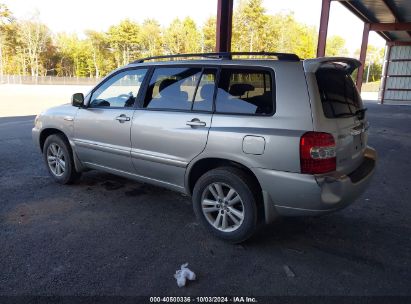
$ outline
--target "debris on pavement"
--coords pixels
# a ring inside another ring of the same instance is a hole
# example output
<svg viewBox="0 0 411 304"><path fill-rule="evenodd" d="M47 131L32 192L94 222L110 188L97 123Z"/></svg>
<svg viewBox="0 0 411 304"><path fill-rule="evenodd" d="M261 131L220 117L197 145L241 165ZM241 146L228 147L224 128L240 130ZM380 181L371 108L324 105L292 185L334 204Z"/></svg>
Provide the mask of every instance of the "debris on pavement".
<svg viewBox="0 0 411 304"><path fill-rule="evenodd" d="M295 274L288 265L284 265L283 268L288 278L289 277L295 277Z"/></svg>
<svg viewBox="0 0 411 304"><path fill-rule="evenodd" d="M196 277L195 273L188 268L188 263L186 263L182 265L181 266L179 271L178 269L174 275L174 277L177 281L177 284L180 288L186 285L186 283L187 279L192 281L196 279Z"/></svg>
<svg viewBox="0 0 411 304"><path fill-rule="evenodd" d="M284 249L286 249L286 250L294 253L303 254L305 253L305 251L297 248L288 247Z"/></svg>
<svg viewBox="0 0 411 304"><path fill-rule="evenodd" d="M240 245L236 245L235 248L241 250L245 250L246 249L243 245L239 244Z"/></svg>
<svg viewBox="0 0 411 304"><path fill-rule="evenodd" d="M187 224L186 223L186 227L190 228L194 228L200 225L199 224L198 222L192 222Z"/></svg>

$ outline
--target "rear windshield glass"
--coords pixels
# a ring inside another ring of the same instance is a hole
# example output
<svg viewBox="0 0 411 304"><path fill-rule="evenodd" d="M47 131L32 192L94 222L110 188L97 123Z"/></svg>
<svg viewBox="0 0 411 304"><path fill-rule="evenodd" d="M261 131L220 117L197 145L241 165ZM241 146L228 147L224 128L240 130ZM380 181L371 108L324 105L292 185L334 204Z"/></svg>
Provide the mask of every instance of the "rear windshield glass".
<svg viewBox="0 0 411 304"><path fill-rule="evenodd" d="M362 103L361 98L350 75L341 70L324 68L317 71L316 76L322 103L323 110L326 117L329 118L350 117L358 114L358 111L362 109Z"/></svg>

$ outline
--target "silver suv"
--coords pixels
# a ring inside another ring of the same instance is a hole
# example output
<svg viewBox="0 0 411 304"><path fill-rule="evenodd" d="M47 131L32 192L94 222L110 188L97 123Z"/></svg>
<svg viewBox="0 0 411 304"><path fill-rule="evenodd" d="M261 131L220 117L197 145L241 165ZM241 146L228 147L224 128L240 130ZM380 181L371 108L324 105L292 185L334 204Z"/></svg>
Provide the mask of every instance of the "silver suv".
<svg viewBox="0 0 411 304"><path fill-rule="evenodd" d="M84 170L95 169L182 192L192 197L195 214L210 232L220 238L233 242L240 242L250 237L260 224L270 222L279 216L319 215L345 207L365 190L375 169L376 151L367 146L368 123L362 101L350 75L361 63L351 58L324 58L301 60L294 54L272 53L208 53L153 57L140 60L112 72L84 97L81 93L73 94L72 103L49 109L36 117L32 133L34 142L42 152L50 175L58 183L66 184L74 182ZM243 55L255 57L246 60L238 59Z"/></svg>

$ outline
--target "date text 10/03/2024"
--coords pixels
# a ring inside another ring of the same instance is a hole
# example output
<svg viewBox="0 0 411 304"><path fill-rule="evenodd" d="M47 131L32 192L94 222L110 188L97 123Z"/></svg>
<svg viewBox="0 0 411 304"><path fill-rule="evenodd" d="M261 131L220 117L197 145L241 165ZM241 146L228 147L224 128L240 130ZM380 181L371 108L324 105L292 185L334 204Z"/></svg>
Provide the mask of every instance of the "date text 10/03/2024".
<svg viewBox="0 0 411 304"><path fill-rule="evenodd" d="M150 297L150 302L153 303L258 303L258 300L253 297L233 296L235 297Z"/></svg>

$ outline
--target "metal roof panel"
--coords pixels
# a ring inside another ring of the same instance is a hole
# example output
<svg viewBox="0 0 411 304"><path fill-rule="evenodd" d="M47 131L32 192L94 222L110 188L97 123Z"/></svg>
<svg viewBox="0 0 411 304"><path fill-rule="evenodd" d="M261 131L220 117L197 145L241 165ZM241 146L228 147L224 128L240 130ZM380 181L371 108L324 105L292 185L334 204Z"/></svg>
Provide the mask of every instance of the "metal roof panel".
<svg viewBox="0 0 411 304"><path fill-rule="evenodd" d="M359 17L362 21L370 23L388 23L411 22L411 0L337 0L346 7L353 13ZM388 38L394 41L411 41L411 32L389 32L379 33L382 35L388 36Z"/></svg>

